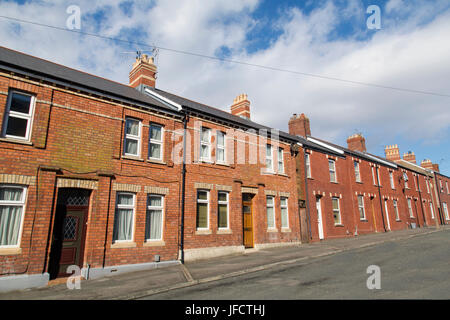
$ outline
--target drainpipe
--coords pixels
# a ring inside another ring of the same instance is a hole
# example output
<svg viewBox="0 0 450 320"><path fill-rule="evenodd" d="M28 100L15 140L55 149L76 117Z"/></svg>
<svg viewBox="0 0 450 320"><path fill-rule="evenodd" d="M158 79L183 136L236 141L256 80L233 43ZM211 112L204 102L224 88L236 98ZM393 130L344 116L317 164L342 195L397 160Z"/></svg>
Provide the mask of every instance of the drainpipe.
<svg viewBox="0 0 450 320"><path fill-rule="evenodd" d="M105 239L104 243L103 254L102 269L106 268L105 267L106 255L107 245L108 235L109 221L110 211L111 201L112 185L112 181L114 177L112 174L110 177L109 189L108 196L108 204L106 221L105 230Z"/></svg>
<svg viewBox="0 0 450 320"><path fill-rule="evenodd" d="M441 225L445 225L445 220L442 214L443 214L442 211L443 207L442 202L440 197L440 193L441 191L438 184L437 177L436 173L434 174L435 184L435 190L437 194L438 198L438 199L440 206L438 209L439 218L441 222Z"/></svg>
<svg viewBox="0 0 450 320"><path fill-rule="evenodd" d="M308 181L306 167L306 152L304 149L304 170L305 188L306 208L306 218L308 226L309 234L309 239L312 240L312 236L310 218L310 206L309 202L308 185Z"/></svg>
<svg viewBox="0 0 450 320"><path fill-rule="evenodd" d="M181 206L181 215L180 246L180 262L184 265L184 227L185 205L185 199L186 165L186 143L188 115L185 110L183 121L184 128L183 137L183 153L182 176L182 183Z"/></svg>
<svg viewBox="0 0 450 320"><path fill-rule="evenodd" d="M376 169L377 185L380 201L380 206L382 218L383 226L384 231L387 232L384 219L383 203L381 202L383 201L381 195L380 186L379 177L379 173L378 166L375 166Z"/></svg>

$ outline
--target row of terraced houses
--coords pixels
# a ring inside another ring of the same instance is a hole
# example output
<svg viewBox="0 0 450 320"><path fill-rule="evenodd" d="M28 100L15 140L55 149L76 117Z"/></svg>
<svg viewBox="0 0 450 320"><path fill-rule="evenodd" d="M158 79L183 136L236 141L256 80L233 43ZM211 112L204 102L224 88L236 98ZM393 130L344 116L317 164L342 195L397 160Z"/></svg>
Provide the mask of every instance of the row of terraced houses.
<svg viewBox="0 0 450 320"><path fill-rule="evenodd" d="M349 136L347 147L342 147L312 136L309 119L303 114L292 116L289 121L289 134L251 121L250 102L245 94L238 95L227 112L155 88L157 70L152 58L144 55L137 58L129 75L129 85L124 85L5 48L0 49L0 291L43 286L51 279L68 275L69 266L78 266L84 278L91 279L115 273L147 269L228 254L244 253L246 249L301 244L313 241L410 228L435 227L449 223L448 202L450 204L449 177L440 174L438 166L427 160L417 166L414 153L407 153L401 159L398 146L387 146L385 158L366 153L364 136Z"/></svg>

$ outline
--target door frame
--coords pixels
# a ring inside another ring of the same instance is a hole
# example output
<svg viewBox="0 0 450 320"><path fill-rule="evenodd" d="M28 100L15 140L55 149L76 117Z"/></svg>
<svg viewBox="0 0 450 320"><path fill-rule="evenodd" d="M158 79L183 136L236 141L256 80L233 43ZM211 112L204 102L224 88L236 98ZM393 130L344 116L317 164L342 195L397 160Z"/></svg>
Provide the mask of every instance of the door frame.
<svg viewBox="0 0 450 320"><path fill-rule="evenodd" d="M316 209L318 221L317 220L318 234L319 240L323 240L324 238L324 232L323 217L322 210L321 197L317 196L316 197ZM319 219L319 215L320 217L320 222Z"/></svg>
<svg viewBox="0 0 450 320"><path fill-rule="evenodd" d="M388 208L388 203L386 202L389 200L385 198L384 201L386 215L387 225L388 231L391 231L391 227L390 222Z"/></svg>

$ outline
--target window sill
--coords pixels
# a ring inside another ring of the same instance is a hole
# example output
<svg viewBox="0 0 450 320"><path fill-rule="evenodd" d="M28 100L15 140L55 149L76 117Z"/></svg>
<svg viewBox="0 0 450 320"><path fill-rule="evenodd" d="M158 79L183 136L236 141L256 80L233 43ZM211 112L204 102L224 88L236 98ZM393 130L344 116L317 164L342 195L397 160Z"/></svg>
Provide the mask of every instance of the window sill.
<svg viewBox="0 0 450 320"><path fill-rule="evenodd" d="M396 219L396 222L401 222L401 220L400 219ZM433 219L434 219L434 218L433 217Z"/></svg>
<svg viewBox="0 0 450 320"><path fill-rule="evenodd" d="M330 181L330 183L336 184L340 184L338 182L334 181Z"/></svg>
<svg viewBox="0 0 450 320"><path fill-rule="evenodd" d="M361 181L354 181L359 184L363 184L363 182Z"/></svg>
<svg viewBox="0 0 450 320"><path fill-rule="evenodd" d="M360 219L361 222L368 222L368 220L366 219Z"/></svg>
<svg viewBox="0 0 450 320"><path fill-rule="evenodd" d="M145 160L149 163L158 164L164 165L167 165L167 163L162 160L154 159L150 159L152 158Z"/></svg>
<svg viewBox="0 0 450 320"><path fill-rule="evenodd" d="M342 224L335 224L335 227L344 227L344 225Z"/></svg>
<svg viewBox="0 0 450 320"><path fill-rule="evenodd" d="M8 138L2 137L0 140L2 142L7 142L17 144L27 145L32 146L33 144L33 143L27 140L16 139L12 138Z"/></svg>
<svg viewBox="0 0 450 320"><path fill-rule="evenodd" d="M198 163L210 164L214 164L214 162L212 160L208 159L199 159Z"/></svg>
<svg viewBox="0 0 450 320"><path fill-rule="evenodd" d="M217 234L232 234L232 230L230 229L218 229L217 232Z"/></svg>
<svg viewBox="0 0 450 320"><path fill-rule="evenodd" d="M211 230L209 229L197 229L195 232L196 235L208 235L212 234Z"/></svg>
<svg viewBox="0 0 450 320"><path fill-rule="evenodd" d="M221 166L223 166L230 167L230 165L224 162L217 162L214 164Z"/></svg>
<svg viewBox="0 0 450 320"><path fill-rule="evenodd" d="M123 154L121 158L124 159L129 160L133 160L137 161L144 162L144 159L141 158L137 156L124 155Z"/></svg>
<svg viewBox="0 0 450 320"><path fill-rule="evenodd" d="M288 175L284 173L277 173L277 175L285 177L288 177Z"/></svg>
<svg viewBox="0 0 450 320"><path fill-rule="evenodd" d="M284 233L289 233L293 231L289 228L281 228L281 232Z"/></svg>
<svg viewBox="0 0 450 320"><path fill-rule="evenodd" d="M278 232L278 229L276 228L269 228L268 227L267 232L272 233Z"/></svg>
<svg viewBox="0 0 450 320"><path fill-rule="evenodd" d="M131 248L136 247L136 243L134 242L116 242L111 245L111 248Z"/></svg>
<svg viewBox="0 0 450 320"><path fill-rule="evenodd" d="M161 240L146 240L148 241L144 242L143 246L146 247L150 247L165 246L165 241Z"/></svg>
<svg viewBox="0 0 450 320"><path fill-rule="evenodd" d="M11 248L0 248L0 256L11 255L20 255L22 253L22 249L19 247L15 247Z"/></svg>

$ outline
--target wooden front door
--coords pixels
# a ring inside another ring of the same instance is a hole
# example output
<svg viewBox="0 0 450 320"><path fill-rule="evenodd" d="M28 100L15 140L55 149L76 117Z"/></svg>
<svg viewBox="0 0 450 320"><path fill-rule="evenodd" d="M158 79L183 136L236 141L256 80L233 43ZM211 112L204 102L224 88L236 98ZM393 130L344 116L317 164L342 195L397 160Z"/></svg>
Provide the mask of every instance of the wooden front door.
<svg viewBox="0 0 450 320"><path fill-rule="evenodd" d="M251 197L247 195L243 195L243 226L244 244L245 248L253 248L254 246L253 231L253 218L252 201Z"/></svg>
<svg viewBox="0 0 450 320"><path fill-rule="evenodd" d="M87 209L68 209L63 222L62 243L61 254L59 264L59 276L66 275L67 268L71 265L76 265L82 268L83 264L84 245L86 224L86 217Z"/></svg>

